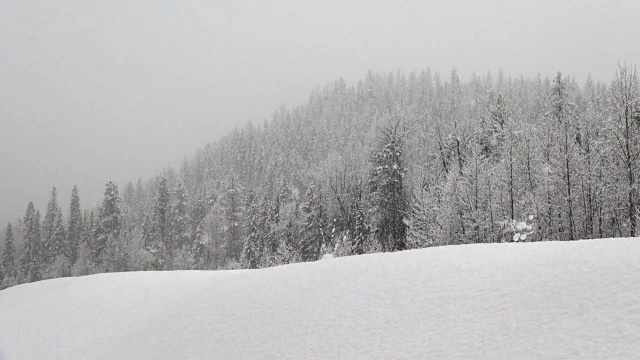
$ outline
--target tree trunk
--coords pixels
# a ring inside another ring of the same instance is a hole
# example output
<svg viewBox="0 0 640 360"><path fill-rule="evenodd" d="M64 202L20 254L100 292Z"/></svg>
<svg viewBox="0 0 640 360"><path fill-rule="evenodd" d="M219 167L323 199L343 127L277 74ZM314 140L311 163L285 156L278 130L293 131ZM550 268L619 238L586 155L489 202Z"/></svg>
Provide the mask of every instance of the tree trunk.
<svg viewBox="0 0 640 360"><path fill-rule="evenodd" d="M566 177L567 193L569 225L569 240L575 240L574 235L574 224L572 206L571 184L570 175L569 150L569 143L568 124L565 124L565 155Z"/></svg>

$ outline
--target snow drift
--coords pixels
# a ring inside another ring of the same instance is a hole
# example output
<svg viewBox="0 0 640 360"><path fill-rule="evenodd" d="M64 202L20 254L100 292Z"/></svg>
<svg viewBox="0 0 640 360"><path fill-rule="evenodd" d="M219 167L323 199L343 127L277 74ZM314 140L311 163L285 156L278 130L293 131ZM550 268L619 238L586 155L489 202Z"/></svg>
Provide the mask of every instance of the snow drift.
<svg viewBox="0 0 640 360"><path fill-rule="evenodd" d="M465 245L333 259L253 271L169 272L124 273L50 280L0 291L0 346L9 360L74 359L472 359L636 359L640 353L640 239L606 239L572 242Z"/></svg>

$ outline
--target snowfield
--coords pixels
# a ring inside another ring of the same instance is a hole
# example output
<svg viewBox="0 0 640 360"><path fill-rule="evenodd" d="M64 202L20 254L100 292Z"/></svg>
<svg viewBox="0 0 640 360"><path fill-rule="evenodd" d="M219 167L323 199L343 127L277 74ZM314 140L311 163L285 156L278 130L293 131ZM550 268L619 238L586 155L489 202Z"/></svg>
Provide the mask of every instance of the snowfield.
<svg viewBox="0 0 640 360"><path fill-rule="evenodd" d="M640 359L640 238L560 242L466 245L322 260L318 262L247 271L204 271L123 273L51 280L0 290L0 347L8 360L135 359L501 359Z"/></svg>

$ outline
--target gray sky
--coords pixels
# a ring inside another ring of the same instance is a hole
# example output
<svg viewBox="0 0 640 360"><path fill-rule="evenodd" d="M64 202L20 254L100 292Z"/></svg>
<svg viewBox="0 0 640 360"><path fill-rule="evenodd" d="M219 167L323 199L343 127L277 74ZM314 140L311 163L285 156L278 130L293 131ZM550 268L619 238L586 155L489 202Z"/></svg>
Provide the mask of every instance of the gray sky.
<svg viewBox="0 0 640 360"><path fill-rule="evenodd" d="M437 1L159 1L26 1L0 0L0 222L22 215L30 199L43 210L52 185L58 186L63 208L67 208L72 184L78 184L83 205L99 201L105 181L114 180L123 186L126 181L149 177L167 164L177 165L200 147L250 119L260 122L282 103L292 106L306 102L311 89L344 76L349 83L362 79L368 69L383 71L432 69L447 74L454 65L464 78L473 72L482 74L502 68L507 75L553 75L558 69L583 80L589 72L596 80L609 81L619 61L637 62L640 57L640 1L489 0Z"/></svg>

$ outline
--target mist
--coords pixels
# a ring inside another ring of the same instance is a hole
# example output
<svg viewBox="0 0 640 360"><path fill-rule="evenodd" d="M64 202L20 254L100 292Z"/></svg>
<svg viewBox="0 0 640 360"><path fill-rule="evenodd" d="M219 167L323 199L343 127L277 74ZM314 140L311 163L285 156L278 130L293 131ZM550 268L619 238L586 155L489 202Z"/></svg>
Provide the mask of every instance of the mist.
<svg viewBox="0 0 640 360"><path fill-rule="evenodd" d="M446 75L454 66L462 77L501 70L508 76L550 76L561 70L582 81L590 73L597 82L610 80L619 62L640 60L640 34L637 30L640 5L637 1L492 1L461 1L345 2L339 1L305 2L275 1L264 2L214 1L165 2L149 1L123 2L32 2L0 1L0 222L5 223L22 215L29 200L42 210L53 186L58 187L60 203L66 211L72 185L79 186L83 207L96 204L108 179L121 183L151 176L168 164L176 166L197 149L248 121L261 122L281 104L292 106L306 102L311 89L342 77L350 84L359 80L369 71L419 70L429 67Z"/></svg>

